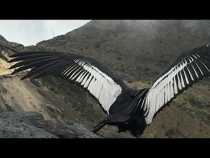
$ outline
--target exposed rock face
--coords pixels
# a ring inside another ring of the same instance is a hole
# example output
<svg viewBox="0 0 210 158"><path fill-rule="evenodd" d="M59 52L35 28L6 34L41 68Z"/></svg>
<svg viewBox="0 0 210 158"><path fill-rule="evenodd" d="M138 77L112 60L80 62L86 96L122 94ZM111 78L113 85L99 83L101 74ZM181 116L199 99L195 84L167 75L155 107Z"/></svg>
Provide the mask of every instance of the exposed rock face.
<svg viewBox="0 0 210 158"><path fill-rule="evenodd" d="M1 112L0 115L0 138L99 138L99 137L88 130L81 125L74 123L70 123L47 121L43 118L41 114L32 112Z"/></svg>
<svg viewBox="0 0 210 158"><path fill-rule="evenodd" d="M82 89L76 86L58 78L52 77L45 77L40 80L20 80L21 73L20 76L0 76L0 112L10 111L11 112L35 112L41 114L45 120L49 120L55 122L66 121L70 121L78 124L83 125L89 131L101 120L105 117L105 116L100 107L92 97L86 92ZM117 129L113 127L109 126L101 130L100 134L105 137L133 137L128 133L124 133L118 134ZM77 133L81 133L77 130L76 126L72 126L72 131L74 127ZM68 137L67 135L64 137Z"/></svg>

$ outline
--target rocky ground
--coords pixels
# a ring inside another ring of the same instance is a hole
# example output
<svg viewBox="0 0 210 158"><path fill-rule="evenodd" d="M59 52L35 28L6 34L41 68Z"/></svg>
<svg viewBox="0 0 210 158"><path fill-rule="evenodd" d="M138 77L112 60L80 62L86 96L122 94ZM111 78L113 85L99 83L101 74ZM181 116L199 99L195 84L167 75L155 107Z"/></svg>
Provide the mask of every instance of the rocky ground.
<svg viewBox="0 0 210 158"><path fill-rule="evenodd" d="M40 113L32 112L1 112L0 115L0 138L100 138L100 136L94 134L81 125L73 122L62 122L45 120L41 114Z"/></svg>

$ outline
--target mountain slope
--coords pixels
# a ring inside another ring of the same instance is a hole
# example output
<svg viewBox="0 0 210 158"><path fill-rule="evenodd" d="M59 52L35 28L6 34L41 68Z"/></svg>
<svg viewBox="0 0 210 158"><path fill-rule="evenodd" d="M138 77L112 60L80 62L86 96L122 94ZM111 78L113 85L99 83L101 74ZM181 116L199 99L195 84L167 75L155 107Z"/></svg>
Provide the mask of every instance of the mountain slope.
<svg viewBox="0 0 210 158"><path fill-rule="evenodd" d="M111 68L115 70L124 77L128 77L129 80L152 80L173 62L180 54L210 41L210 25L209 21L174 21L170 20L156 21L145 21L138 20L134 21L130 20L96 20L90 22L86 25L78 29L61 36L56 37L50 40L40 42L38 45L39 46L55 49L57 50L70 52L71 48L80 50L83 55L91 56Z"/></svg>

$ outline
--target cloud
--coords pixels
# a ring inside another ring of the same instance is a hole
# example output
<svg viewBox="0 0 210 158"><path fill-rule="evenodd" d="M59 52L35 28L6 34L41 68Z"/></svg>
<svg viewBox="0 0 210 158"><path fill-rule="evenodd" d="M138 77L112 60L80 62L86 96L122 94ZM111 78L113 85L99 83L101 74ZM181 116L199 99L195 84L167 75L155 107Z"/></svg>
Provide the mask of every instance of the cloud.
<svg viewBox="0 0 210 158"><path fill-rule="evenodd" d="M90 21L91 20L0 20L0 35L4 36L7 40L23 44L26 46L30 45L34 45L39 42L43 40L46 40L58 35L64 34L73 30L79 27L80 27Z"/></svg>

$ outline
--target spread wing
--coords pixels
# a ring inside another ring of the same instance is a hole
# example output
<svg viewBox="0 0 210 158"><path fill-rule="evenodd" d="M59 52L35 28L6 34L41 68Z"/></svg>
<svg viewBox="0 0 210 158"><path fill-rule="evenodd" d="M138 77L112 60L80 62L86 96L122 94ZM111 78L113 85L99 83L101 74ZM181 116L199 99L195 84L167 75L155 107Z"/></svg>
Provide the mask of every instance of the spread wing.
<svg viewBox="0 0 210 158"><path fill-rule="evenodd" d="M93 59L73 54L69 54L49 52L20 52L22 53L17 53L11 56L10 62L17 62L10 69L14 69L13 74L29 69L29 72L22 79L29 78L27 77L36 78L46 74L58 74L70 81L77 83L84 88L98 100L104 110L108 113L110 106L114 103L117 98L122 92L126 85L119 79L110 71L105 67Z"/></svg>
<svg viewBox="0 0 210 158"><path fill-rule="evenodd" d="M168 71L165 72L162 76L157 79L149 90L144 100L144 104L143 106L145 111L145 119L148 125L149 124L151 123L154 116L163 106L167 104L179 94L181 93L195 83L206 77L210 76L210 47L207 45L204 46L200 47L193 50L179 57L175 63L170 67Z"/></svg>

